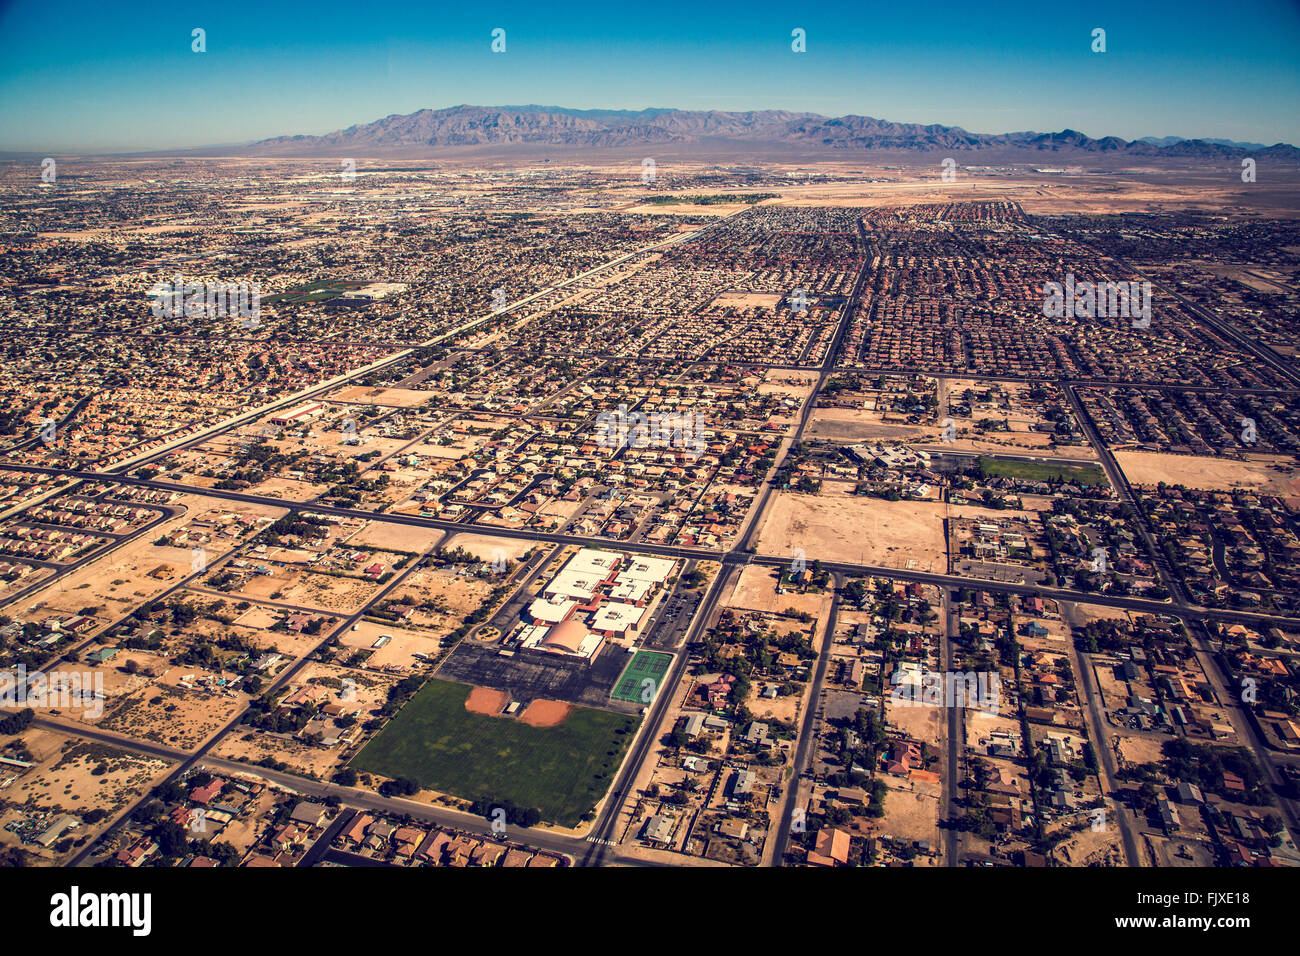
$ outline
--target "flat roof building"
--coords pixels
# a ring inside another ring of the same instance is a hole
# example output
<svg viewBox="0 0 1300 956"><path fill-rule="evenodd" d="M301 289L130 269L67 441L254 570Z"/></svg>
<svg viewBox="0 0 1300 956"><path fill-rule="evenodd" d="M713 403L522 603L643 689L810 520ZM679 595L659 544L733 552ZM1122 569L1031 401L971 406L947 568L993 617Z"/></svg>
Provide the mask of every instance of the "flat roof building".
<svg viewBox="0 0 1300 956"><path fill-rule="evenodd" d="M578 600L559 598L555 599L537 598L528 606L528 613L534 622L553 625L564 621L578 604Z"/></svg>
<svg viewBox="0 0 1300 956"><path fill-rule="evenodd" d="M644 608L629 604L611 602L602 605L594 615L591 626L593 630L610 637L630 632L636 633L646 612Z"/></svg>
<svg viewBox="0 0 1300 956"><path fill-rule="evenodd" d="M324 410L323 404L316 402L307 402L272 416L269 420L272 424L284 426L315 418Z"/></svg>

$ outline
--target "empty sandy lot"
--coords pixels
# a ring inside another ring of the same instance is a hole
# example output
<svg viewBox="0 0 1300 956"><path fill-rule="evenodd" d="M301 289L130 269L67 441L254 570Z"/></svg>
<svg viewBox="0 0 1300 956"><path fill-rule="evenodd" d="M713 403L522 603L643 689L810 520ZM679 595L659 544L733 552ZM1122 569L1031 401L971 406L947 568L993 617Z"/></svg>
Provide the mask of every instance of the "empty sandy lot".
<svg viewBox="0 0 1300 956"><path fill-rule="evenodd" d="M1117 733L1112 730L1112 734L1116 739L1118 753L1122 759L1121 766L1158 762L1163 759L1162 745L1164 741L1160 738L1132 735L1125 735Z"/></svg>
<svg viewBox="0 0 1300 956"><path fill-rule="evenodd" d="M1190 488L1209 490L1230 490L1236 488L1252 488L1271 494L1282 496L1300 496L1300 477L1287 475L1273 466L1273 462L1292 464L1294 460L1279 456L1262 456L1257 461L1241 461L1225 458L1123 450L1117 450L1113 454L1131 484L1153 486L1161 482L1184 485Z"/></svg>
<svg viewBox="0 0 1300 956"><path fill-rule="evenodd" d="M1057 845L1053 851L1055 858L1068 865L1074 866L1123 865L1124 858L1119 841L1119 828L1115 826L1093 831L1090 826Z"/></svg>
<svg viewBox="0 0 1300 956"><path fill-rule="evenodd" d="M69 743L66 750L35 768L4 793L7 800L32 807L81 813L96 809L112 812L122 807L130 799L140 794L172 766L164 760L133 755L109 746L95 743Z"/></svg>
<svg viewBox="0 0 1300 956"><path fill-rule="evenodd" d="M340 643L351 650L369 650L382 635L391 638L383 647L376 650L367 658L364 667L381 669L391 667L410 669L422 663L414 654L435 655L439 652L439 642L434 636L397 627L390 623L362 620L355 625L355 630L347 630L339 635Z"/></svg>
<svg viewBox="0 0 1300 956"><path fill-rule="evenodd" d="M371 580L348 576L277 569L272 575L256 575L243 582L242 588L229 592L232 596L253 601L278 601L288 605L315 609L324 612L337 612L350 613L357 610L376 593L381 585ZM382 561L385 556L376 554L375 559Z"/></svg>
<svg viewBox="0 0 1300 956"><path fill-rule="evenodd" d="M845 494L842 485L828 485L817 496L784 492L775 493L769 507L769 515L762 528L757 549L762 553L787 556L792 548L802 548L809 562L816 560L856 563L945 573L947 565L943 523L947 506L936 502L892 501Z"/></svg>
<svg viewBox="0 0 1300 956"><path fill-rule="evenodd" d="M897 839L929 842L932 847L938 847L940 833L938 827L939 805L939 785L930 783L915 783L894 777L884 777L890 789L885 798L885 816L881 822L881 827ZM920 855L916 860L916 865L936 865L938 859Z"/></svg>
<svg viewBox="0 0 1300 956"><path fill-rule="evenodd" d="M828 592L815 592L801 593L791 590L779 595L775 592L778 582L778 570L772 567L751 565L743 568L736 583L729 592L724 591L727 606L742 609L780 613L792 608L797 612L804 612L822 619L829 610L830 596Z"/></svg>
<svg viewBox="0 0 1300 956"><path fill-rule="evenodd" d="M442 547L446 550L461 549L484 561L494 561L499 554L503 554L508 561L520 561L524 555L538 545L534 542L525 540L503 538L484 535L458 534L445 541Z"/></svg>
<svg viewBox="0 0 1300 956"><path fill-rule="evenodd" d="M184 750L193 750L233 718L244 705L243 698L180 689L157 683L137 690L101 722L100 727L136 738L151 740Z"/></svg>
<svg viewBox="0 0 1300 956"><path fill-rule="evenodd" d="M741 291L728 291L720 294L712 300L711 306L718 308L750 309L755 307L769 309L775 308L783 298L779 294L749 293Z"/></svg>
<svg viewBox="0 0 1300 956"><path fill-rule="evenodd" d="M444 534L441 530L381 521L372 521L354 535L347 539L348 546L358 548L367 547L405 552L422 553Z"/></svg>
<svg viewBox="0 0 1300 956"><path fill-rule="evenodd" d="M408 408L423 405L433 397L430 392L410 389L394 388L373 388L366 386L349 386L329 396L332 402L350 402L392 407Z"/></svg>
<svg viewBox="0 0 1300 956"><path fill-rule="evenodd" d="M851 442L881 439L889 439L906 441L933 438L936 432L936 426L882 421L880 413L871 410L837 407L817 408L810 420L808 436Z"/></svg>

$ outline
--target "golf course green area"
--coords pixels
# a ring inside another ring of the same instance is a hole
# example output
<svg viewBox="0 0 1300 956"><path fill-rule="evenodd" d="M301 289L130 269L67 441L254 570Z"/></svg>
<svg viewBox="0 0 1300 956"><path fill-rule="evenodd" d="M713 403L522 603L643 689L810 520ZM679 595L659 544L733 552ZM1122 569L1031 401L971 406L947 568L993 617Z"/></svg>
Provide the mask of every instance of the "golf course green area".
<svg viewBox="0 0 1300 956"><path fill-rule="evenodd" d="M651 700L660 686L672 660L672 655L665 653L638 651L623 672L610 695L612 699L633 703L649 703L644 692L646 688L645 680L653 680L653 688L648 696Z"/></svg>
<svg viewBox="0 0 1300 956"><path fill-rule="evenodd" d="M986 477L1003 477L1046 482L1070 482L1085 486L1104 486L1107 482L1104 471L1099 466L1091 464L1071 465L1042 462L1005 460L981 457L979 463L981 474Z"/></svg>
<svg viewBox="0 0 1300 956"><path fill-rule="evenodd" d="M465 703L472 689L469 685L433 679L428 682L351 762L352 769L393 778L409 778L424 787L469 800L508 801L519 807L536 807L546 821L571 828L604 795L635 733L640 718L575 706L561 724L548 727L533 727L515 718L467 712Z"/></svg>

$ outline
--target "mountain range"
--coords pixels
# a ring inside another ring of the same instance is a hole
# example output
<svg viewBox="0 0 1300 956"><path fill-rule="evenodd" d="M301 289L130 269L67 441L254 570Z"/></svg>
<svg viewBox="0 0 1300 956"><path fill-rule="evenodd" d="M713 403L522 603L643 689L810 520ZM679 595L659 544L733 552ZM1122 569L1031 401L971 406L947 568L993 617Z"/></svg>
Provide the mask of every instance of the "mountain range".
<svg viewBox="0 0 1300 956"><path fill-rule="evenodd" d="M688 145L748 147L771 144L820 151L1008 151L1091 153L1190 160L1235 160L1246 156L1300 163L1300 151L1287 143L1264 147L1222 140L1148 137L1130 141L1112 136L1095 139L1069 128L1056 133L1018 132L980 135L952 125L899 123L858 115L829 118L815 113L766 110L741 112L695 111L661 108L638 110L583 110L534 105L490 107L465 105L389 116L319 136L283 136L257 141L244 149L252 155L368 155L378 153L415 153L459 147L538 145L552 147L618 148Z"/></svg>

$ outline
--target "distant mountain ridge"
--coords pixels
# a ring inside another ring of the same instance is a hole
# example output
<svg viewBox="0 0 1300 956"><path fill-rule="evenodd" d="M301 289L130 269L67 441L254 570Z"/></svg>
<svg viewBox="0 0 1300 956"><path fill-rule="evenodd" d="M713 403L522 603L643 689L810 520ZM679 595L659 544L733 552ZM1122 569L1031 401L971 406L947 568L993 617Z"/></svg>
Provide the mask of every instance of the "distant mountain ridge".
<svg viewBox="0 0 1300 956"><path fill-rule="evenodd" d="M813 113L766 110L740 112L654 108L639 110L584 110L532 105L491 107L465 105L392 115L320 136L282 136L256 142L246 149L253 154L280 155L330 152L411 151L423 148L532 144L561 146L611 148L665 144L779 144L836 150L946 151L1012 149L1046 152L1070 151L1226 161L1248 155L1300 163L1300 150L1286 143L1265 147L1222 140L1147 137L1131 141L1112 136L1095 139L1069 128L1057 133L1018 132L1001 134L977 134L958 127L901 123L854 115L830 118Z"/></svg>
<svg viewBox="0 0 1300 956"><path fill-rule="evenodd" d="M1226 146L1247 150L1258 150L1267 148L1266 144L1251 142L1234 141L1225 139L1202 137L1199 141L1215 145ZM1149 136L1142 137L1137 141L1161 147L1171 146L1188 140L1182 137L1168 136L1159 138Z"/></svg>

